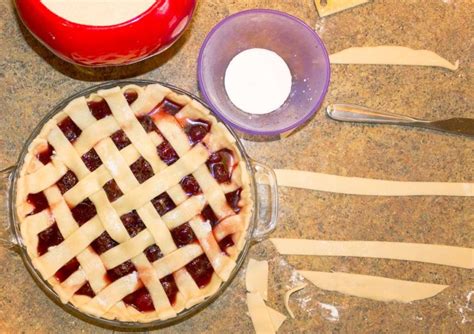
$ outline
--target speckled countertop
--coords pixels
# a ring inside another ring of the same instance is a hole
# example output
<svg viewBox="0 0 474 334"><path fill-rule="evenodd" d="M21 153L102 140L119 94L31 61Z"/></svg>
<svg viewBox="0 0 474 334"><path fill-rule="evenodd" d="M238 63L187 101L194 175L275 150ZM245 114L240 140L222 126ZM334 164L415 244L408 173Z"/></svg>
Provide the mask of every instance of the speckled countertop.
<svg viewBox="0 0 474 334"><path fill-rule="evenodd" d="M320 20L311 1L201 0L190 28L174 46L163 54L129 67L85 72L59 60L37 42L19 23L10 0L2 0L0 6L0 89L2 96L0 131L0 167L14 164L24 141L36 124L51 107L65 97L96 82L129 77L150 78L169 82L198 94L196 78L196 60L199 48L208 31L225 16L249 8L272 8L282 10L299 17L316 29L326 43L329 53L349 47L394 44L433 50L451 61L460 60L460 69L456 72L435 68L372 66L333 66L331 85L324 103L351 102L425 118L438 118L455 116L474 117L473 65L474 5L472 0L389 0L379 1ZM437 297L411 304L381 303L319 290L313 285L294 295L291 304L297 320L286 320L280 332L421 332L466 333L474 331L474 306L467 296L474 288L472 271L426 264L386 260L349 258L283 257L277 255L270 242L265 241L251 248L250 257L270 259L269 305L284 313L283 293L298 280L292 273L292 267L307 270L343 271L452 285ZM286 139L270 142L245 142L249 155L276 168L294 168L343 175L400 180L472 182L474 178L474 141L465 138L406 128L342 124L331 121L320 111L306 126ZM435 243L474 247L474 199L445 197L361 197L282 188L280 192L280 220L274 236L348 240L378 240ZM66 313L47 298L28 275L18 255L0 248L0 333L32 332L99 333L109 331L86 323ZM244 274L243 269L230 287L215 303L192 318L162 332L169 333L249 333L253 331L245 303ZM338 311L331 313L326 309L332 306Z"/></svg>

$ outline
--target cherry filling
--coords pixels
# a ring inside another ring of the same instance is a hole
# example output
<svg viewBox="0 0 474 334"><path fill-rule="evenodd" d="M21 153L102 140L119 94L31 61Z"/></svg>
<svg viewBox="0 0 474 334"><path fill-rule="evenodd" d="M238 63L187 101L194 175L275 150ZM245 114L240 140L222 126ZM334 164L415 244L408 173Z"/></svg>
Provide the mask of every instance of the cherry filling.
<svg viewBox="0 0 474 334"><path fill-rule="evenodd" d="M88 296L92 298L95 297L95 294L92 289L89 283L90 282L87 282L77 291L76 292L77 295L84 295Z"/></svg>
<svg viewBox="0 0 474 334"><path fill-rule="evenodd" d="M226 249L234 245L233 238L232 240L232 235L228 235L220 241L218 242L219 246L222 251L226 251Z"/></svg>
<svg viewBox="0 0 474 334"><path fill-rule="evenodd" d="M220 183L229 182L231 178L232 172L234 165L234 159L232 151L228 149L222 149L210 155L209 159L206 163L211 173L216 180Z"/></svg>
<svg viewBox="0 0 474 334"><path fill-rule="evenodd" d="M91 243L91 245L95 252L99 255L100 255L110 249L118 245L118 243L110 237L110 236L107 232L103 232L100 236Z"/></svg>
<svg viewBox="0 0 474 334"><path fill-rule="evenodd" d="M57 223L55 223L38 234L38 242L37 251L40 256L46 253L50 247L55 246L61 243L64 239L59 230Z"/></svg>
<svg viewBox="0 0 474 334"><path fill-rule="evenodd" d="M36 155L36 158L40 161L45 165L51 162L51 157L55 152L53 147L48 143L48 144L47 148Z"/></svg>
<svg viewBox="0 0 474 334"><path fill-rule="evenodd" d="M165 141L160 144L157 148L157 150L158 154L162 161L166 163L168 166L171 165L179 159L178 155L169 142L165 140Z"/></svg>
<svg viewBox="0 0 474 334"><path fill-rule="evenodd" d="M85 153L81 158L84 163L88 169L92 172L102 165L102 162L100 158L96 152L93 148L92 149Z"/></svg>
<svg viewBox="0 0 474 334"><path fill-rule="evenodd" d="M136 269L132 262L129 260L107 271L107 275L111 282L113 282L119 279L120 278L132 273L132 272L136 271Z"/></svg>
<svg viewBox="0 0 474 334"><path fill-rule="evenodd" d="M136 308L137 310L142 312L153 311L155 310L151 296L149 292L145 287L142 288L130 294L123 298L123 302Z"/></svg>
<svg viewBox="0 0 474 334"><path fill-rule="evenodd" d="M200 187L198 183L192 175L186 175L180 182L180 184L185 193L189 196L196 195L202 192Z"/></svg>
<svg viewBox="0 0 474 334"><path fill-rule="evenodd" d="M162 216L177 207L176 206L175 204L166 192L165 192L151 200L152 203L155 208L159 214L161 216Z"/></svg>
<svg viewBox="0 0 474 334"><path fill-rule="evenodd" d="M206 207L204 207L201 213L202 218L206 221L210 221L209 222L212 228L218 224L219 220L212 209L208 204Z"/></svg>
<svg viewBox="0 0 474 334"><path fill-rule="evenodd" d="M138 93L136 91L130 90L126 90L128 91L124 92L124 96L127 101L127 102L130 106L138 97Z"/></svg>
<svg viewBox="0 0 474 334"><path fill-rule="evenodd" d="M157 105L150 113L151 114L155 114L161 112L165 112L173 116L177 114L182 108L182 106L168 99L165 99Z"/></svg>
<svg viewBox="0 0 474 334"><path fill-rule="evenodd" d="M113 202L124 194L121 191L116 182L113 178L111 180L104 184L103 188L106 194L109 201Z"/></svg>
<svg viewBox="0 0 474 334"><path fill-rule="evenodd" d="M87 102L89 109L94 117L98 120L99 120L103 118L112 114L111 110L105 99L100 99L102 100L95 101L91 101Z"/></svg>
<svg viewBox="0 0 474 334"><path fill-rule="evenodd" d="M78 183L78 180L76 176L73 172L69 170L58 180L56 184L60 190L61 194L63 194L73 187Z"/></svg>
<svg viewBox="0 0 474 334"><path fill-rule="evenodd" d="M70 117L67 117L57 125L61 130L68 140L69 142L73 143L82 132L80 128L76 125Z"/></svg>
<svg viewBox="0 0 474 334"><path fill-rule="evenodd" d="M240 208L239 204L241 197L241 193L242 189L240 188L232 192L225 194L227 202L231 207L234 211L235 213L239 213L240 212Z"/></svg>
<svg viewBox="0 0 474 334"><path fill-rule="evenodd" d="M127 231L131 237L133 237L146 228L146 227L136 211L137 210L134 210L130 212L121 216L120 218Z"/></svg>
<svg viewBox="0 0 474 334"><path fill-rule="evenodd" d="M172 274L170 274L160 279L160 281L170 302L173 305L175 303L178 290L177 286Z"/></svg>
<svg viewBox="0 0 474 334"><path fill-rule="evenodd" d="M45 209L49 208L49 205L46 197L43 192L38 192L40 193L31 194L31 193L27 195L27 202L33 206L33 211L28 215L33 215L42 211Z"/></svg>
<svg viewBox="0 0 474 334"><path fill-rule="evenodd" d="M132 143L130 141L123 130L118 130L112 134L110 138L111 138L117 148L120 150L126 147Z"/></svg>
<svg viewBox="0 0 474 334"><path fill-rule="evenodd" d="M190 119L186 119L186 124L184 128L184 130L188 136L190 141L193 145L201 141L209 132L211 128L211 124L208 122L204 120L200 119L194 120Z"/></svg>
<svg viewBox="0 0 474 334"><path fill-rule="evenodd" d="M73 258L56 272L55 275L56 278L60 283L64 281L75 272L76 272L80 265L76 258Z"/></svg>
<svg viewBox="0 0 474 334"><path fill-rule="evenodd" d="M135 161L130 167L131 170L140 184L146 181L147 179L151 178L154 174L151 165L142 157L141 157Z"/></svg>
<svg viewBox="0 0 474 334"><path fill-rule="evenodd" d="M154 131L155 131L158 133L160 132L154 123L151 117L147 115L143 115L145 116L141 116L137 117L138 120L144 129L147 133Z"/></svg>
<svg viewBox="0 0 474 334"><path fill-rule="evenodd" d="M187 270L197 284L199 288L205 287L210 281L212 277L214 271L212 266L205 254L203 254L192 261L185 266Z"/></svg>
<svg viewBox="0 0 474 334"><path fill-rule="evenodd" d="M177 247L180 248L184 246L193 243L197 238L188 222L175 228L170 231L172 237Z"/></svg>
<svg viewBox="0 0 474 334"><path fill-rule="evenodd" d="M163 255L159 247L155 244L148 247L144 250L144 253L149 261L152 262L154 262L159 259L163 257Z"/></svg>
<svg viewBox="0 0 474 334"><path fill-rule="evenodd" d="M79 225L80 226L87 222L97 214L96 208L89 198L87 198L73 208L71 210L72 215L75 220Z"/></svg>

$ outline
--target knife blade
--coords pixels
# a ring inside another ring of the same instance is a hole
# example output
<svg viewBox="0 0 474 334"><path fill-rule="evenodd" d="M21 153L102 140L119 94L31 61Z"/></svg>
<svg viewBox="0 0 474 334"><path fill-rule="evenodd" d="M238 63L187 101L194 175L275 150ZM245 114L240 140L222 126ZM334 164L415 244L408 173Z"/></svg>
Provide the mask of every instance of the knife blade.
<svg viewBox="0 0 474 334"><path fill-rule="evenodd" d="M426 122L423 122L417 126L421 127L428 128L440 131L443 131L456 134L470 136L474 137L474 119L466 118L452 118L450 119Z"/></svg>

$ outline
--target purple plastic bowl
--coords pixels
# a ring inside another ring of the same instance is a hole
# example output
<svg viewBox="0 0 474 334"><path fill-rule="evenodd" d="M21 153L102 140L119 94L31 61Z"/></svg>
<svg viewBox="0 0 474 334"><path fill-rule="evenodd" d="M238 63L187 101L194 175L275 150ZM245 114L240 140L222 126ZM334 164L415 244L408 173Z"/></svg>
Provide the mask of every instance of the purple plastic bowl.
<svg viewBox="0 0 474 334"><path fill-rule="evenodd" d="M253 9L234 14L220 21L208 34L201 48L198 60L198 80L200 89L204 99L217 114L230 125L243 132L253 135L276 135L293 129L301 125L311 117L319 108L328 89L330 78L330 67L328 54L322 41L315 31L298 18L279 11L263 9ZM271 50L280 55L286 62L291 70L293 82L290 95L284 104L278 109L270 113L262 115L254 115L243 112L232 104L225 90L224 79L226 68L233 57L239 53L250 48L263 48Z"/></svg>

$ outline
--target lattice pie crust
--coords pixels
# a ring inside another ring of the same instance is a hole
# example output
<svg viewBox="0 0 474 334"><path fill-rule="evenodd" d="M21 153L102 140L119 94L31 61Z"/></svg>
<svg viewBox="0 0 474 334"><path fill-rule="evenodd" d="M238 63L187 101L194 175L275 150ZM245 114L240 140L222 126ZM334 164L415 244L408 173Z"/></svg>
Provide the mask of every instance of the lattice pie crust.
<svg viewBox="0 0 474 334"><path fill-rule="evenodd" d="M215 293L234 269L236 259L245 242L252 206L249 178L246 166L231 134L197 101L157 84L141 87L132 85L99 91L87 98L81 97L74 100L48 122L31 144L20 173L16 202L22 238L34 266L59 296L63 303L70 303L82 311L102 318L145 322L173 317L183 310L203 301L207 297Z"/></svg>

